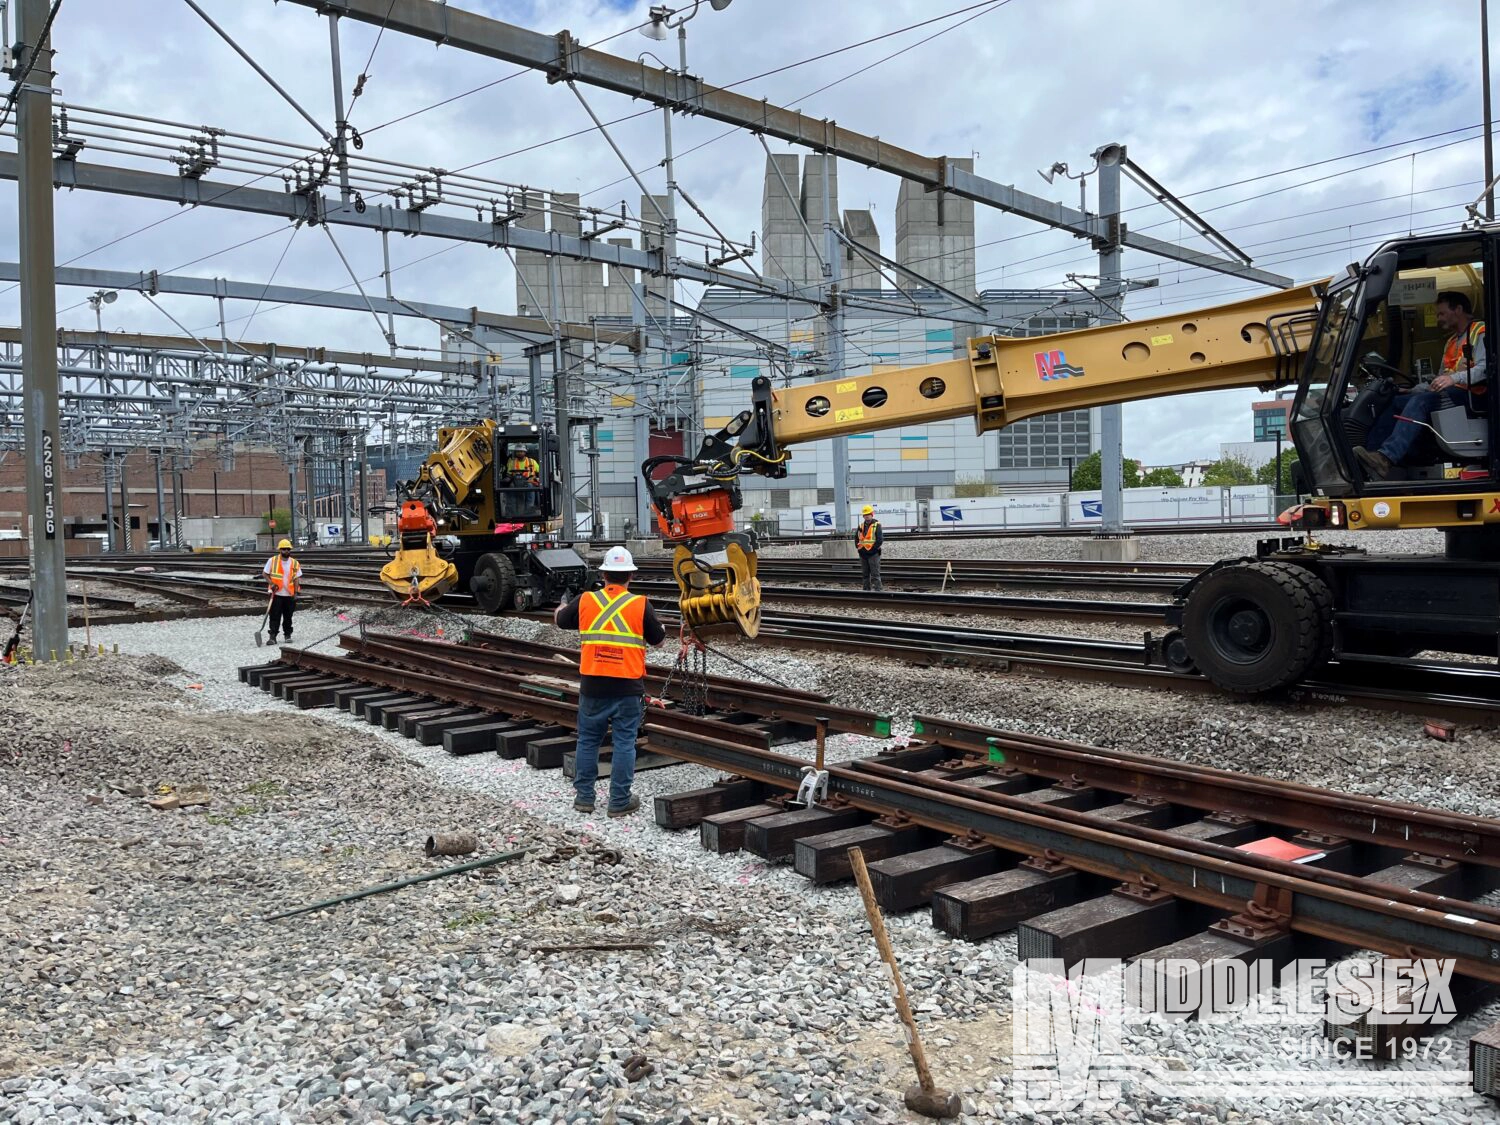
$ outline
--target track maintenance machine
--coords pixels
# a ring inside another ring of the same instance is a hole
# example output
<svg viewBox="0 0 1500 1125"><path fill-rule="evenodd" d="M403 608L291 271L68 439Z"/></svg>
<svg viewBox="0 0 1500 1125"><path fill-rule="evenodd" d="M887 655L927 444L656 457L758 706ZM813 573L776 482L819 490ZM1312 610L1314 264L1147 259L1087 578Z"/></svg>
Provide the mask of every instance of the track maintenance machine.
<svg viewBox="0 0 1500 1125"><path fill-rule="evenodd" d="M555 604L585 588L587 564L573 549L547 541L560 528L563 499L557 436L535 425L506 426L487 419L472 424L438 430L438 448L426 458L416 479L402 484L397 553L380 571L381 582L407 604L425 604L456 589L471 591L479 607L488 614Z"/></svg>
<svg viewBox="0 0 1500 1125"><path fill-rule="evenodd" d="M1282 514L1280 522L1305 534L1261 541L1256 557L1221 560L1174 592L1167 635L1155 645L1154 659L1179 672L1198 671L1225 690L1256 695L1294 684L1334 656L1405 657L1428 650L1496 656L1500 637L1500 472L1496 413L1480 380L1496 366L1477 329L1463 345L1474 389L1431 414L1410 454L1377 478L1356 453L1376 428L1389 429L1398 394L1437 375L1452 334L1439 324L1438 295L1459 292L1469 299L1476 319L1495 323L1500 286L1484 286L1499 266L1500 226L1389 242L1341 278L1147 322L1130 322L1036 338L970 338L964 358L783 388L757 377L750 408L704 441L695 459L674 458L672 475L652 481L662 457L642 465L663 540L678 545L675 563L684 620L756 634L760 604L753 533L734 530L742 474L785 477L792 446L827 438L973 415L980 434L1030 416L1209 389L1297 386L1289 423L1306 501ZM1317 541L1318 532L1441 527L1447 535L1444 555L1381 554Z"/></svg>

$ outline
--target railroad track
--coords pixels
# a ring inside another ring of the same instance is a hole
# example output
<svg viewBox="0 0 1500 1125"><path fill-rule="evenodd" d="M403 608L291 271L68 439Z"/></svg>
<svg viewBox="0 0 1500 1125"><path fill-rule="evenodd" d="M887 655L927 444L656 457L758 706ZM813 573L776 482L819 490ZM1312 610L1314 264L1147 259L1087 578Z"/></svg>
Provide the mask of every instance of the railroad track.
<svg viewBox="0 0 1500 1125"><path fill-rule="evenodd" d="M655 798L654 819L666 830L698 829L701 845L715 853L749 852L823 885L849 878L848 848L861 847L884 910L928 910L935 928L971 942L1014 929L1020 958L1144 957L1195 964L1206 982L1214 962L1292 956L1316 939L1345 949L1452 959L1460 978L1459 1003L1474 1006L1500 985L1500 908L1466 900L1500 884L1500 821L918 715L910 743L890 747L890 717L836 706L818 695L713 678L703 686L703 713L689 712L680 693L667 709L651 708L644 728L649 751L723 772L715 784ZM241 669L241 679L304 708L335 705L452 753L525 757L536 769L565 768L576 722L575 653L478 633L469 645L373 633L362 640L345 638L343 658L283 649L280 660ZM825 767L824 788L805 804L794 798L813 763L785 741L839 731L871 739L863 755ZM1300 863L1245 849L1269 838L1302 849ZM1424 1035L1397 1022L1389 1034Z"/></svg>
<svg viewBox="0 0 1500 1125"><path fill-rule="evenodd" d="M863 619L857 617L763 612L758 641L795 649L876 656L922 666L981 669L1181 692L1222 693L1202 676L1173 672L1155 663L1149 632L1134 641ZM1492 666L1399 659L1368 658L1334 661L1284 694L1290 701L1325 706L1345 705L1424 716L1434 715L1486 725L1500 723L1500 671ZM662 611L663 620L678 620L670 610Z"/></svg>
<svg viewBox="0 0 1500 1125"><path fill-rule="evenodd" d="M904 559L884 558L882 576L888 584L922 589L1029 588L1168 593L1189 580L1203 568L1200 564L1171 562L1027 561ZM133 572L148 566L153 572L257 575L265 558L247 554L183 555L160 553L140 556L94 557L69 563L70 573ZM857 560L782 558L761 555L757 568L763 581L858 585L862 581ZM304 564L310 580L329 579L377 585L377 573L388 557L381 553L332 552L311 555ZM670 560L659 557L642 557L638 562L643 576L670 576ZM0 568L25 570L23 560L17 565Z"/></svg>
<svg viewBox="0 0 1500 1125"><path fill-rule="evenodd" d="M1181 692L1218 692L1205 678L1172 672L1154 663L1149 630L1163 623L1164 604L973 594L872 593L859 590L769 586L759 642L795 649L873 655L918 665L990 670ZM1286 693L1292 701L1321 705L1345 705L1488 724L1500 721L1500 673L1486 665L1368 659L1338 662ZM246 599L243 613L263 599L261 580L255 569L240 573L217 557L183 566L180 561L146 575L93 566L75 568L77 573L163 592L172 588L204 605L209 594L227 592ZM1141 640L1114 640L883 619L882 611L1120 623L1142 625ZM312 600L389 608L395 603L373 580L373 561L323 568L304 583ZM480 614L468 595L450 594L439 604L455 614ZM784 604L855 609L853 614L790 613L774 608ZM644 593L671 595L672 585L646 578L637 587ZM675 612L659 602L662 619L675 622ZM526 615L536 620L550 620L550 610ZM1176 564L1121 564L1128 567Z"/></svg>

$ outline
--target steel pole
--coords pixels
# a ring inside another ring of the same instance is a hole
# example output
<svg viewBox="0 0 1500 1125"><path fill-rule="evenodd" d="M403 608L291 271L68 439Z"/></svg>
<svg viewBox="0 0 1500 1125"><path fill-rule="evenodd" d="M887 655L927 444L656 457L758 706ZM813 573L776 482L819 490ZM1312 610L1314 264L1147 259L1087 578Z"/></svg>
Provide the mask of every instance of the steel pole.
<svg viewBox="0 0 1500 1125"><path fill-rule="evenodd" d="M107 535L106 550L110 552L117 552L120 548L116 528L114 500L113 451L106 450L102 456L103 489Z"/></svg>
<svg viewBox="0 0 1500 1125"><path fill-rule="evenodd" d="M1484 140L1486 195L1486 217L1493 220L1495 216L1494 172L1488 31L1487 0L1480 0L1481 30L1481 52Z"/></svg>
<svg viewBox="0 0 1500 1125"><path fill-rule="evenodd" d="M562 510L561 534L566 539L571 540L575 538L575 503L573 493L573 476L570 408L568 398L568 363L571 359L571 353L565 353L563 364L554 371L555 424L558 446L558 461L561 480Z"/></svg>
<svg viewBox="0 0 1500 1125"><path fill-rule="evenodd" d="M297 477L295 459L289 462L289 472L288 476L289 486L288 498L289 502L289 510L287 536L295 546L297 539L296 505L297 501Z"/></svg>
<svg viewBox="0 0 1500 1125"><path fill-rule="evenodd" d="M589 476L589 504L591 524L590 539L595 541L605 538L601 524L599 455L597 422L590 422L588 426L589 442L588 456Z"/></svg>
<svg viewBox="0 0 1500 1125"><path fill-rule="evenodd" d="M1119 283L1122 253L1119 235L1119 218L1121 195L1121 170L1119 160L1099 160L1097 185L1100 217L1109 225L1109 234L1099 248L1099 319L1101 323L1116 323L1120 318L1112 303L1121 300L1122 289ZM1123 406L1115 403L1100 407L1101 492L1102 509L1101 534L1120 535L1127 533L1123 517Z"/></svg>
<svg viewBox="0 0 1500 1125"><path fill-rule="evenodd" d="M347 546L350 541L350 516L351 500L349 488L349 458L347 453L340 458L340 483L341 497L342 539L343 545Z"/></svg>
<svg viewBox="0 0 1500 1125"><path fill-rule="evenodd" d="M527 350L526 355L528 366L528 380L530 400L530 422L540 428L543 422L542 393L542 374L541 353L534 347Z"/></svg>
<svg viewBox="0 0 1500 1125"><path fill-rule="evenodd" d="M156 506L157 512L157 550L165 550L167 543L167 522L165 512L162 476L162 453L158 449L154 461Z"/></svg>
<svg viewBox="0 0 1500 1125"><path fill-rule="evenodd" d="M19 64L30 72L16 93L16 130L18 150L18 207L23 369L23 424L26 453L27 534L32 604L32 650L41 657L66 649L68 636L64 547L61 504L63 493L60 429L53 202L52 105L52 55L50 35L42 37L48 11L48 0L19 0L16 28Z"/></svg>
<svg viewBox="0 0 1500 1125"><path fill-rule="evenodd" d="M359 480L359 500L360 540L361 544L368 544L368 435L365 431L360 437Z"/></svg>
<svg viewBox="0 0 1500 1125"><path fill-rule="evenodd" d="M338 165L341 199L346 205L351 198L347 147L347 124L345 120L339 32L339 15L335 12L329 12L330 45L335 119L333 146Z"/></svg>
<svg viewBox="0 0 1500 1125"><path fill-rule="evenodd" d="M180 464L174 455L172 474L172 488L174 504L173 541L176 548L180 550L183 546L183 525L185 497Z"/></svg>
<svg viewBox="0 0 1500 1125"><path fill-rule="evenodd" d="M822 294L825 318L825 353L828 369L824 378L842 378L844 368L843 325L840 288L842 252L835 229L832 211L834 204L830 183L836 166L834 157L826 151L823 155L822 180L822 197L824 228L824 256L823 271L825 286ZM831 444L836 533L850 532L848 437L839 436Z"/></svg>
<svg viewBox="0 0 1500 1125"><path fill-rule="evenodd" d="M650 538L652 525L650 498L647 485L639 470L641 464L651 456L650 439L650 419L642 393L645 383L642 353L638 349L634 355L637 377L634 389L635 400L632 418L632 432L635 466L635 496L634 537L643 539ZM632 283L632 324L642 332L646 330L645 283Z"/></svg>
<svg viewBox="0 0 1500 1125"><path fill-rule="evenodd" d="M134 544L130 532L128 493L126 474L127 470L127 455L122 453L117 468L117 473L119 493L121 536L124 552L129 553L134 550Z"/></svg>

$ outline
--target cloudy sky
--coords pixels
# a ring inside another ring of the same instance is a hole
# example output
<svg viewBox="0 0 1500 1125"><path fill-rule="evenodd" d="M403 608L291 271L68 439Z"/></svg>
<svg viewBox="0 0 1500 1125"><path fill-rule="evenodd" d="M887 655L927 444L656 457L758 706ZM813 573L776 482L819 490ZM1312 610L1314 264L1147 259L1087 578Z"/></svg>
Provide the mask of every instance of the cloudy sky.
<svg viewBox="0 0 1500 1125"><path fill-rule="evenodd" d="M981 175L1077 206L1077 184L1046 185L1035 171L1061 160L1080 170L1102 143L1124 142L1136 162L1193 205L1266 268L1306 281L1339 270L1387 236L1454 225L1483 184L1477 4L1363 3L1356 21L1348 4L1310 0L1003 0L978 6L967 0L737 0L723 13L704 7L689 27L689 69L710 82L785 104L930 155L974 156ZM475 175L582 194L586 203L607 208L640 195L574 98L542 77L466 54L343 21L345 80L367 69L370 77L350 116L367 140L363 155L448 168L477 164ZM315 146L320 137L180 0L64 0L53 34L65 102ZM132 271L147 269L349 291L351 279L323 233L263 217L76 192L57 195L58 261ZM332 122L327 21L301 5L260 0L201 0L202 6L326 127ZM757 140L705 121L676 120L677 178L726 233L745 239L759 226L763 153ZM1250 439L1249 392L1226 392L1127 406L1126 453L1154 464L1217 455L1219 442ZM392 254L398 296L513 312L514 278L502 252L432 240L394 240ZM1079 241L979 207L977 225L979 287L1050 287L1093 269L1094 255ZM648 49L675 65L676 43L654 44L632 29L646 18L647 0L462 0L462 6L548 34L561 30L632 59ZM383 352L385 344L368 314L231 305L232 336ZM1131 296L1126 312L1139 318L1248 295L1256 287L1129 252L1124 271L1160 286ZM611 130L653 189L662 185L660 116L625 98L594 90L585 94L605 121L640 113ZM872 208L886 247L894 246L895 179L842 163L841 205ZM127 293L106 310L106 329L172 333L173 325L144 299ZM1127 183L1127 222L1158 237L1196 243L1179 222ZM379 291L379 237L347 229L335 232L356 273ZM167 297L163 306L193 330L217 331L211 302ZM93 327L83 290L59 291L64 327ZM402 344L435 346L432 324L398 320ZM0 224L0 258L16 260L16 224ZM19 323L17 293L0 294L0 324ZM953 16L852 49L841 48L953 12ZM14 185L0 183L0 210L15 215ZM169 163L95 154L170 173ZM247 182L250 174L217 172L225 182Z"/></svg>

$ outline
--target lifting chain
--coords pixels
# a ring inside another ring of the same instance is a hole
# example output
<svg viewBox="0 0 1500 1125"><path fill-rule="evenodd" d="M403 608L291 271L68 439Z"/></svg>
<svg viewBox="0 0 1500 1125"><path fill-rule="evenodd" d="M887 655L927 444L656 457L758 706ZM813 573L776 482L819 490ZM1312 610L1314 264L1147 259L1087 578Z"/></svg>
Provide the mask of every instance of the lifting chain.
<svg viewBox="0 0 1500 1125"><path fill-rule="evenodd" d="M662 696L663 700L670 700L672 684L680 675L682 680L681 698L677 701L686 713L701 716L707 712L707 658L706 647L684 621L679 630L679 651L673 667L669 673L663 687Z"/></svg>

